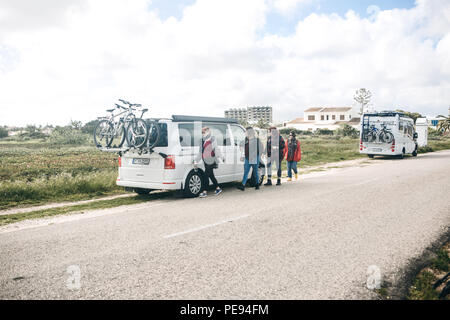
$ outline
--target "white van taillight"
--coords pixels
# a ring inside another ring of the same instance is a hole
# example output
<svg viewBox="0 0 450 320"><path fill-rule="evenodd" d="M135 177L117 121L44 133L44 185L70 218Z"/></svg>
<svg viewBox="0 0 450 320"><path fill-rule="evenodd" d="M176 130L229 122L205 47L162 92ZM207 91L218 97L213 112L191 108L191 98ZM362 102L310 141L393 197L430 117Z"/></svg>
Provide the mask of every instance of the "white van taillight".
<svg viewBox="0 0 450 320"><path fill-rule="evenodd" d="M394 152L395 152L395 139L392 143L391 151Z"/></svg>
<svg viewBox="0 0 450 320"><path fill-rule="evenodd" d="M360 150L362 151L365 147L362 141L362 138L360 141Z"/></svg>
<svg viewBox="0 0 450 320"><path fill-rule="evenodd" d="M175 169L175 157L176 156L170 155L165 158L164 167L164 169Z"/></svg>
<svg viewBox="0 0 450 320"><path fill-rule="evenodd" d="M122 162L121 157L118 157L118 167L121 167L122 166Z"/></svg>

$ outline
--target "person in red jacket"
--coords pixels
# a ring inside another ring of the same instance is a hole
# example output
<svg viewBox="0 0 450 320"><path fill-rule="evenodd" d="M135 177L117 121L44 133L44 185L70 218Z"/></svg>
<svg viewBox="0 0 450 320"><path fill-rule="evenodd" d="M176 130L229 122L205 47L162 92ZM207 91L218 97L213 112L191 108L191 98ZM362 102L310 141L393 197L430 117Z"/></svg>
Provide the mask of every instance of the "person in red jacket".
<svg viewBox="0 0 450 320"><path fill-rule="evenodd" d="M286 142L286 148L285 146L286 154L287 165L288 177L288 181L292 181L292 171L294 171L296 181L298 178L297 164L301 159L301 151L300 142L297 140L294 132L289 133L289 137Z"/></svg>

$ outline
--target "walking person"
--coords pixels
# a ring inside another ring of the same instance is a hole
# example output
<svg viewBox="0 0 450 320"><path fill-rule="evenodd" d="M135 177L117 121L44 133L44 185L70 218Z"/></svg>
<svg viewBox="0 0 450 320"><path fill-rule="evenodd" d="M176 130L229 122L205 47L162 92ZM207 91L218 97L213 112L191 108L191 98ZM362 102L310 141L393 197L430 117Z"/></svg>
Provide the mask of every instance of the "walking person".
<svg viewBox="0 0 450 320"><path fill-rule="evenodd" d="M287 165L288 177L288 181L292 181L292 171L294 171L296 181L298 179L297 164L301 159L301 150L300 143L296 138L296 136L294 132L290 132L288 140L286 142L286 148L287 150L286 155Z"/></svg>
<svg viewBox="0 0 450 320"><path fill-rule="evenodd" d="M256 182L255 189L259 191L259 172L258 168L261 154L263 150L262 142L256 137L255 130L251 127L246 128L246 135L244 149L244 174L242 182L237 188L243 191L245 190L245 186L247 182L249 173L250 167L255 174L255 180Z"/></svg>
<svg viewBox="0 0 450 320"><path fill-rule="evenodd" d="M207 197L207 189L209 185L209 181L210 179L215 188L215 195L219 195L222 191L214 175L214 169L218 169L218 159L224 160L217 145L216 139L211 135L211 131L209 127L203 127L202 130L202 143L199 153L194 161L194 165L202 160L203 160L205 169L204 173L204 180L202 184L202 189L199 195L200 198L204 198Z"/></svg>
<svg viewBox="0 0 450 320"><path fill-rule="evenodd" d="M268 178L265 186L272 186L272 163L276 164L277 170L277 186L281 185L281 177L282 175L281 164L285 156L286 150L285 146L285 142L283 138L279 133L276 127L271 127L268 131L268 136L265 153L267 157L267 170ZM274 143L271 142L274 141Z"/></svg>

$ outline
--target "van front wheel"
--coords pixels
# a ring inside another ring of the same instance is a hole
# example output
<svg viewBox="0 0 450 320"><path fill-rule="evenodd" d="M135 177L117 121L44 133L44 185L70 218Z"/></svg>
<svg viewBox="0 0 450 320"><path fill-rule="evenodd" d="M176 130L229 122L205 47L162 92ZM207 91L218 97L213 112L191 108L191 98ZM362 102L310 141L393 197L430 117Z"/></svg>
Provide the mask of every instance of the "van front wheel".
<svg viewBox="0 0 450 320"><path fill-rule="evenodd" d="M198 196L202 190L203 181L201 174L198 172L192 171L187 177L185 183L184 192L184 196L193 198Z"/></svg>

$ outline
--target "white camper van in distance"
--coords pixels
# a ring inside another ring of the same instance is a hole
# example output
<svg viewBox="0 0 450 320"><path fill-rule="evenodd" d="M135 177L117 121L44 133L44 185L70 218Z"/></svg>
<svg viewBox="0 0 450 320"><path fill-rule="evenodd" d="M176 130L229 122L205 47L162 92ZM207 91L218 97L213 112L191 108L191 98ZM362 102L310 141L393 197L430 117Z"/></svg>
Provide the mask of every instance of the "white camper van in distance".
<svg viewBox="0 0 450 320"><path fill-rule="evenodd" d="M151 153L138 152L131 149L120 155L119 162L119 173L116 184L131 189L140 194L146 194L153 190L182 190L187 197L196 197L201 191L203 180L204 164L200 163L197 169L192 163L199 151L201 140L201 127L208 126L211 130L212 135L216 138L217 146L225 158L225 162L219 163L218 168L213 171L219 183L225 183L243 180L243 146L245 139L245 129L234 119L174 115L171 119L159 119L158 124L161 133L157 143ZM256 184L250 172L249 177L250 186ZM260 185L263 178L263 172L260 168Z"/></svg>
<svg viewBox="0 0 450 320"><path fill-rule="evenodd" d="M360 153L366 154L372 159L375 155L396 156L403 158L405 154L411 154L417 157L418 147L416 140L418 138L414 128L414 120L402 113L397 112L383 111L385 112L363 114L361 122L360 145Z"/></svg>

